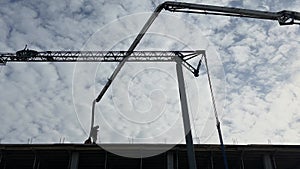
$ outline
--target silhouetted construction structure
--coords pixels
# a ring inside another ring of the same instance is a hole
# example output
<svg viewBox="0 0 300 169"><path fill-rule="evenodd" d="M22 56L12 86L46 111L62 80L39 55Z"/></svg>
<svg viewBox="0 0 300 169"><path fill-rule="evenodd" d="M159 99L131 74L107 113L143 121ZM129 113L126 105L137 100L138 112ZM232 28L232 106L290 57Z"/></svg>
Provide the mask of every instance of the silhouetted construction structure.
<svg viewBox="0 0 300 169"><path fill-rule="evenodd" d="M87 169L173 169L184 169L188 168L187 152L186 145L178 145L167 151L152 157L144 158L130 158L122 157L106 151L97 145L71 144L25 144L21 145L7 144L2 144L0 147L0 168L3 169ZM226 145L226 149L228 160L229 169L300 169L300 146L296 145ZM201 169L223 169L224 167L222 154L220 145L194 145L197 167ZM138 144L112 144L104 146L110 146L110 149L123 151L142 150L145 154L148 151L161 150L165 149L168 145L158 144L148 144L144 145Z"/></svg>
<svg viewBox="0 0 300 169"><path fill-rule="evenodd" d="M219 169L223 168L250 169L295 169L300 168L300 146L274 145L227 145L225 153L220 124L217 114L206 58L204 56L214 109L220 143L220 145L194 145L191 133L182 68L182 64L197 77L199 73L202 57L195 68L186 61L200 54L205 56L204 51L195 51L191 54L183 55L187 52L172 51L168 52L155 51L151 52L147 51L136 52L135 49L151 25L162 10L187 13L217 15L250 18L268 20L276 20L281 25L288 25L299 24L300 16L299 12L285 10L277 12L272 12L226 7L177 2L170 2L168 1L161 4L157 7L131 45L127 51L120 52L80 51L49 51L39 52L32 50L25 49L14 53L0 53L0 65L4 65L8 62L90 62L98 61L107 62L119 62L116 68L101 91L98 96L93 102L93 108L96 102L99 102L123 66L127 61L175 61L178 78L178 82L183 119L184 129L186 137L186 145L178 145L166 152L153 157L145 158L128 158L117 156L102 149L96 145L70 144L38 145L1 145L0 167L5 169L24 168L31 168L35 169L44 168L63 168L74 169L81 168L85 169L92 168L115 169L145 169L149 168L162 169L183 169L188 168L192 169L201 168ZM165 145L140 145L136 144L128 145L119 145L113 144L109 147L122 151L129 151L138 150L146 152L164 148ZM91 129L94 127L94 114L92 112Z"/></svg>

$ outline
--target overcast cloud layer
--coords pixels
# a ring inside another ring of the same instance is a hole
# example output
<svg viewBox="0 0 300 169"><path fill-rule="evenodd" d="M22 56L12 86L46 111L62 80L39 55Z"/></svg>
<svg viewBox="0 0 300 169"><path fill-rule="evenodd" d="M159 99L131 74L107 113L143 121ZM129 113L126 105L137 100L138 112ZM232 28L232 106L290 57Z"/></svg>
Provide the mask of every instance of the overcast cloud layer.
<svg viewBox="0 0 300 169"><path fill-rule="evenodd" d="M300 31L299 26L280 26L277 22L250 19L162 12L136 50L188 50L205 49L210 66L219 114L220 114L225 143L252 144L256 143L297 144L300 140L300 60ZM0 122L0 143L27 143L31 138L34 143L56 143L64 138L66 142L82 143L87 137L90 123L91 103L106 82L116 65L115 63L10 63L0 68ZM0 2L0 52L14 52L23 48L27 44L30 49L39 50L127 50L133 40L151 13L162 1L92 1L76 0L62 1L58 0L46 1L11 1L5 0ZM180 143L184 142L175 64L155 63L127 63L108 92L96 107L96 124L100 124L100 141L104 143L126 143L130 142L165 143ZM218 143L205 70L202 66L200 78L194 78L191 73L185 70L184 73L194 139L196 143ZM219 0L210 1L201 0L188 2L263 10L275 11L300 9L300 2L293 0L284 1L274 0L244 0L237 1Z"/></svg>

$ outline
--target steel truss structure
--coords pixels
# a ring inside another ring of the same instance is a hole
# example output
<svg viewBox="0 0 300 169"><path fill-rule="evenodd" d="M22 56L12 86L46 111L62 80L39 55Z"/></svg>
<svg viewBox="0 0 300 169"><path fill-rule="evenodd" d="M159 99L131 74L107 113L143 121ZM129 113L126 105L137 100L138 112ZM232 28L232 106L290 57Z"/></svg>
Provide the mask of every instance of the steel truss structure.
<svg viewBox="0 0 300 169"><path fill-rule="evenodd" d="M14 53L0 53L0 65L5 65L9 62L121 62L127 55L127 51L38 51L25 49ZM181 59L183 65L196 76L200 75L199 74L198 66L194 66L188 62L190 60L194 58L199 56L202 58L205 54L205 50L197 50L193 51L133 51L127 61L128 62L175 62L177 58Z"/></svg>

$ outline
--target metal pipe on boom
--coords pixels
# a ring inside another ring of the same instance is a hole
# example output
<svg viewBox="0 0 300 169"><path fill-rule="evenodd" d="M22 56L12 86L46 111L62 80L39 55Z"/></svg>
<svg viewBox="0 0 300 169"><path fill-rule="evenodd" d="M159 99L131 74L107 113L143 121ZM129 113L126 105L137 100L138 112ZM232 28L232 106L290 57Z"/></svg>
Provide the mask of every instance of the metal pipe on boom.
<svg viewBox="0 0 300 169"><path fill-rule="evenodd" d="M108 80L108 81L105 85L96 99L96 102L99 102L107 90L110 86L112 82L115 78L124 65L128 58L134 50L147 31L156 18L163 8L163 4L162 4L158 6L148 20L142 29L133 42L129 48L126 54L126 55L123 60L119 63L114 71Z"/></svg>
<svg viewBox="0 0 300 169"><path fill-rule="evenodd" d="M298 12L285 10L278 12L274 12L264 11L254 10L239 8L229 7L225 7L209 5L196 4L192 3L176 2L168 1L164 3L164 9L173 12L180 12L189 13L217 15L228 16L241 17L245 17L258 19L273 20L277 20L281 26L282 25L300 24L295 22L295 20L299 21L300 19L300 13Z"/></svg>

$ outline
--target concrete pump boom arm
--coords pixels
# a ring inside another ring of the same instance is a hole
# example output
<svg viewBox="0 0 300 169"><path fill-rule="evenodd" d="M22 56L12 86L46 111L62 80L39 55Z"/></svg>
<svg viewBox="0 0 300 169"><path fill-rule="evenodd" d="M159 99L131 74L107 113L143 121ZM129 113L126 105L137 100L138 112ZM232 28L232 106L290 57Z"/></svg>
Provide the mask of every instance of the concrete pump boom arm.
<svg viewBox="0 0 300 169"><path fill-rule="evenodd" d="M96 102L99 102L121 69L138 44L145 34L151 25L162 10L163 9L173 12L179 12L190 13L203 14L220 15L224 16L245 17L258 19L273 20L277 20L280 25L286 25L299 24L299 22L295 22L300 20L300 13L298 12L285 10L278 12L272 12L253 10L238 8L228 7L224 7L208 5L204 5L191 3L177 2L168 1L159 5L155 10L143 27L129 48L124 58L118 65L112 74L96 99Z"/></svg>
<svg viewBox="0 0 300 169"><path fill-rule="evenodd" d="M280 25L284 25L299 24L299 22L295 22L300 20L300 13L298 12L285 10L277 12L262 11L238 8L228 7L224 7L208 5L197 4L180 2L174 2L168 1L164 3L163 4L163 8L166 10L173 12L195 13L197 14L216 15L228 16L241 17L253 18L257 19L272 20L276 20L278 21Z"/></svg>

